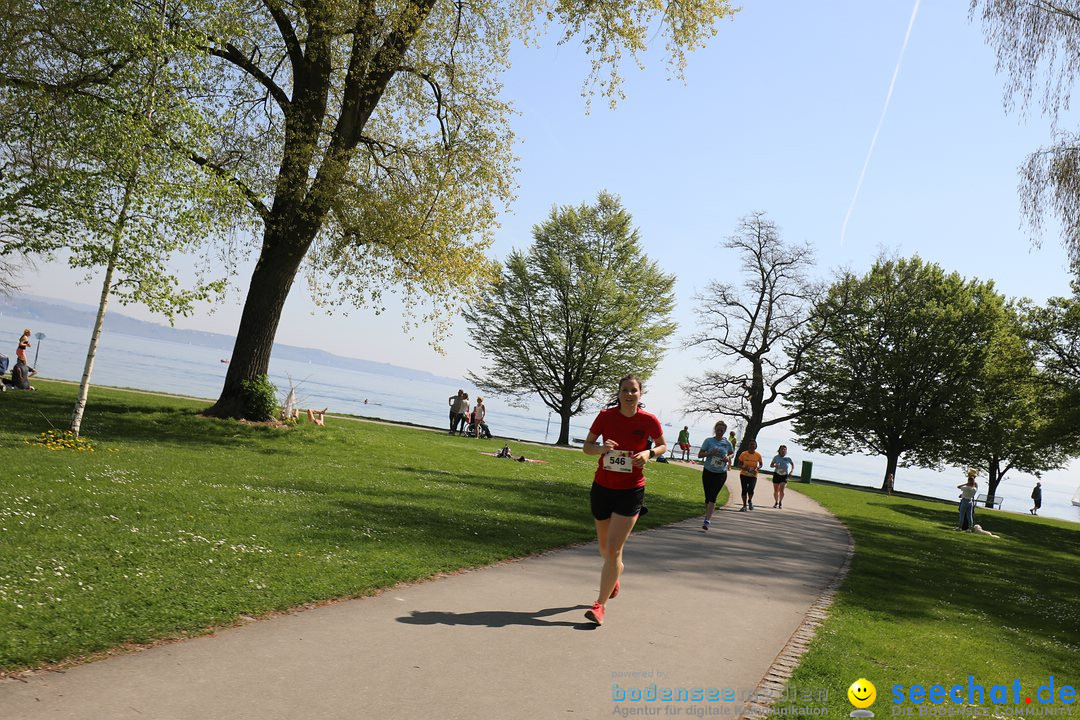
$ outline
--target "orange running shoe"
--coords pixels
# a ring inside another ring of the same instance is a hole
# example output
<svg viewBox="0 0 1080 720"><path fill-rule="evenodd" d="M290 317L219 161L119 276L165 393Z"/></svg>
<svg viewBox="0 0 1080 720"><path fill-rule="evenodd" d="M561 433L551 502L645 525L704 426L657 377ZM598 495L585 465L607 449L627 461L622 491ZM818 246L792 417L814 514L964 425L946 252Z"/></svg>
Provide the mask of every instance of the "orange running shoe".
<svg viewBox="0 0 1080 720"><path fill-rule="evenodd" d="M591 608L585 612L585 617L598 625L602 625L605 611L604 606L597 602L593 604Z"/></svg>

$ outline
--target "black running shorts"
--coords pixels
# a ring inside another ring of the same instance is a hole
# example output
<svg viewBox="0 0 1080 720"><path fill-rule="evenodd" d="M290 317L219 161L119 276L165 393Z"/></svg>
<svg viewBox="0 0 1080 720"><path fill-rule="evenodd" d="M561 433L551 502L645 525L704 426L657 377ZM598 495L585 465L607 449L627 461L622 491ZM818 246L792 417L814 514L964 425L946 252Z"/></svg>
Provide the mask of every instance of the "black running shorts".
<svg viewBox="0 0 1080 720"><path fill-rule="evenodd" d="M706 503L715 503L720 492L726 482L727 476L727 472L713 472L703 468L702 481Z"/></svg>
<svg viewBox="0 0 1080 720"><path fill-rule="evenodd" d="M789 479L789 475L774 474L772 477L772 482L776 484L782 483L786 483Z"/></svg>
<svg viewBox="0 0 1080 720"><path fill-rule="evenodd" d="M591 511L595 520L607 520L614 514L629 517L640 515L642 509L644 496L644 486L638 488L623 490L616 490L604 487L594 482L591 489L590 498Z"/></svg>
<svg viewBox="0 0 1080 720"><path fill-rule="evenodd" d="M752 496L756 487L757 477L753 476L740 475L741 490L742 494Z"/></svg>

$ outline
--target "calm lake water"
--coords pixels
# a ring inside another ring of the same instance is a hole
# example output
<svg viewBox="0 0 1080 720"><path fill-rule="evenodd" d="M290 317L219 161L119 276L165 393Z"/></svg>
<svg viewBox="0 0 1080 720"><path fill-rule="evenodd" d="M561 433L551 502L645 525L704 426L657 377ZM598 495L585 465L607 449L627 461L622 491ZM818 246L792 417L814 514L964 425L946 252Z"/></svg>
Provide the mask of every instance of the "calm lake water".
<svg viewBox="0 0 1080 720"><path fill-rule="evenodd" d="M463 386L475 399L477 390L464 382L449 384L349 370L271 357L269 376L283 394L294 384L299 407L328 407L331 411L439 427L447 425L447 397ZM214 399L220 392L227 366L220 361L229 354L212 348L105 332L102 336L92 379L94 384L167 392ZM14 351L23 327L46 333L46 340L35 342L28 355L31 362L38 352L37 368L42 377L78 381L81 377L91 330L0 314L0 351L14 360ZM880 486L885 459L857 455L834 457L805 452L774 429L766 429L758 440L767 463L781 442L788 444L795 461L813 461L814 477L873 487ZM488 422L495 435L547 443L557 439L559 419L538 403L529 410L507 406L495 398L487 398ZM1042 515L1080 522L1080 508L1070 503L1080 481L1080 462L1074 462L1068 469L1044 474ZM948 499L957 497L956 485L963 482L962 470L946 468L939 470L912 468L898 471L895 487L899 490ZM1009 474L997 493L1005 498L1002 510L1027 513L1035 477ZM679 418L677 423L664 422L667 439L673 443L682 424L689 424L695 446L708 435L710 422ZM583 438L594 415L588 412L571 421L571 437ZM657 398L648 398L652 407L677 405L678 398L657 404Z"/></svg>

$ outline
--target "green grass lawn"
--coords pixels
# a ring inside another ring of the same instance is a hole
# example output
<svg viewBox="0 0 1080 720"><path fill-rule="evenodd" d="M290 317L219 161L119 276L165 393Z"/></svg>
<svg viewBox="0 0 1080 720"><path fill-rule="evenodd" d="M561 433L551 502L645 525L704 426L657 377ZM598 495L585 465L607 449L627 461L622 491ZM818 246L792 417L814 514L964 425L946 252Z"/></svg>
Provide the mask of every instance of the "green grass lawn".
<svg viewBox="0 0 1080 720"><path fill-rule="evenodd" d="M38 393L4 393L0 402L0 668L17 669L59 661L130 642L143 643L235 622L237 618L334 598L368 594L394 584L592 539L594 532L587 497L595 460L579 452L514 443L513 452L549 461L545 464L521 463L481 456L502 446L500 441L477 441L436 432L330 418L323 429L306 423L286 429L207 419L196 414L208 403L93 388L81 435L94 443L94 451L51 450L33 441L43 431L68 425L76 387L40 381ZM649 466L649 514L638 524L641 529L669 523L700 512L699 475L683 468L655 464Z"/></svg>
<svg viewBox="0 0 1080 720"><path fill-rule="evenodd" d="M1080 526L1073 523L976 509L976 521L1000 539L953 531L958 511L948 504L916 501L830 486L796 484L793 488L819 501L848 527L857 546L851 569L825 621L789 684L806 691L828 689L830 717L847 716L853 709L846 696L848 686L862 676L876 685L878 699L871 709L877 717L891 716L893 685L965 685L964 700L969 674L989 692L991 684L1011 684L1016 677L1022 682L1021 702L1053 676L1057 690L1066 683L1080 690ZM939 708L960 709L947 700Z"/></svg>

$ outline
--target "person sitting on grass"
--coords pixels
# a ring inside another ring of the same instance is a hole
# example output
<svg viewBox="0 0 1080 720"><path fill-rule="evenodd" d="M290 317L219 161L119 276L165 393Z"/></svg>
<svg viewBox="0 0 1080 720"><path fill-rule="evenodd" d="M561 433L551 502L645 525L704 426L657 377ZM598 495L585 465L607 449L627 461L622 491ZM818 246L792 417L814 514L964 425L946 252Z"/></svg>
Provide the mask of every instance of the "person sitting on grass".
<svg viewBox="0 0 1080 720"><path fill-rule="evenodd" d="M20 357L11 371L11 380L3 379L3 389L29 390L32 391L36 389L30 384L30 378L37 372L29 367Z"/></svg>
<svg viewBox="0 0 1080 720"><path fill-rule="evenodd" d="M324 426L324 420L328 407L321 410L307 409L307 416L309 421L319 426Z"/></svg>

